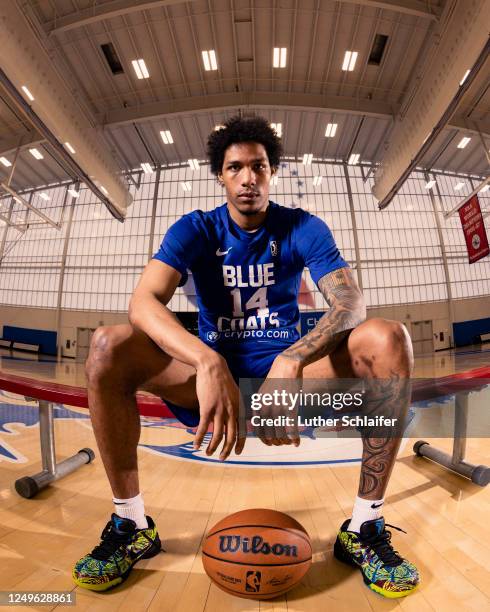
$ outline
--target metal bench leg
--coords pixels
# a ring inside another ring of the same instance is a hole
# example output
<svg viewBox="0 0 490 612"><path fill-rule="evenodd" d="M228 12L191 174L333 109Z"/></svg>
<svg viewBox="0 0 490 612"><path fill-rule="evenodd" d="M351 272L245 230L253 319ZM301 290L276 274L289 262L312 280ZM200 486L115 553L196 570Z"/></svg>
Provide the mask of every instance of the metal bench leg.
<svg viewBox="0 0 490 612"><path fill-rule="evenodd" d="M40 441L42 464L42 471L32 476L28 476L18 479L15 483L15 489L22 497L29 498L33 497L39 491L54 481L72 472L82 465L91 462L95 457L94 452L88 448L81 449L78 453L56 464L54 429L53 408L53 403L43 400L39 400L39 419Z"/></svg>
<svg viewBox="0 0 490 612"><path fill-rule="evenodd" d="M427 442L423 440L417 441L413 448L414 452L419 456L424 456L445 467L469 479L474 483L480 486L486 486L490 481L490 468L484 465L480 465L476 466L464 460L466 448L467 432L468 404L468 393L462 392L455 395L455 415L453 449L452 456L432 446Z"/></svg>

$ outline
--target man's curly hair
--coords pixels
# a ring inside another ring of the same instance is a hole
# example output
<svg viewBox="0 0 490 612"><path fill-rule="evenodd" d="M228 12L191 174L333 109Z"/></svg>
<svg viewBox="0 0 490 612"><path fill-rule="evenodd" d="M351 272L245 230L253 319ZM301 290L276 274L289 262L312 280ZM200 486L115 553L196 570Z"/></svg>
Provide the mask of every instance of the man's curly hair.
<svg viewBox="0 0 490 612"><path fill-rule="evenodd" d="M277 135L274 129L270 127L269 123L264 117L257 117L243 118L239 116L234 116L227 121L222 128L211 133L208 138L207 145L207 152L210 162L210 168L212 173L217 176L222 170L226 150L230 146L234 144L246 142L253 142L262 144L266 151L271 168L276 169L279 167L280 159L283 153L281 140Z"/></svg>

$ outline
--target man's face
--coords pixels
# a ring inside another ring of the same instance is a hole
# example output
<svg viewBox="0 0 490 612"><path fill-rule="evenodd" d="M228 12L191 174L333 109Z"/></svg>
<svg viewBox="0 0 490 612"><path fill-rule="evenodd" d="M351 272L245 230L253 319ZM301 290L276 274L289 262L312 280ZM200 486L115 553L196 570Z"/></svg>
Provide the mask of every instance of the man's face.
<svg viewBox="0 0 490 612"><path fill-rule="evenodd" d="M250 216L267 209L269 196L269 185L273 172L270 166L267 154L263 145L255 142L247 142L232 145L226 149L222 170L218 177L226 189L228 204L232 206L242 215Z"/></svg>

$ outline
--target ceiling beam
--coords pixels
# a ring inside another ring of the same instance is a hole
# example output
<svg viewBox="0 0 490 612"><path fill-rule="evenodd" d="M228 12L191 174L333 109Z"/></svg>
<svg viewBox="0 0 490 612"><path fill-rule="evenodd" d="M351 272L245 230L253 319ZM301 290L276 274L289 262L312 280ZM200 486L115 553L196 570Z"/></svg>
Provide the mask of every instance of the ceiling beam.
<svg viewBox="0 0 490 612"><path fill-rule="evenodd" d="M319 112L334 112L383 118L391 118L398 112L398 108L386 102L378 100L359 99L336 96L324 96L315 94L264 92L234 92L226 94L215 94L203 96L195 96L138 106L123 108L102 114L97 117L99 124L110 127L134 122L147 121L192 113L212 112L224 109L245 107L272 107L286 110L293 110ZM487 122L469 120L464 116L454 116L446 128L461 130L467 133L478 135L480 130L483 134L490 134L490 116Z"/></svg>
<svg viewBox="0 0 490 612"><path fill-rule="evenodd" d="M247 107L269 107L293 110L330 111L384 118L394 115L399 110L383 100L356 99L346 97L311 94L276 92L233 92L189 97L157 102L148 104L109 111L96 117L101 125L112 126L139 121L158 119L171 116L186 115L193 113L216 111L224 109Z"/></svg>
<svg viewBox="0 0 490 612"><path fill-rule="evenodd" d="M173 5L186 3L189 0L113 0L100 5L95 4L90 7L62 17L53 20L45 24L46 32L51 35L71 30L116 17L146 10Z"/></svg>
<svg viewBox="0 0 490 612"><path fill-rule="evenodd" d="M234 93L190 98L176 102L158 103L113 111L98 117L99 123L107 128L127 123L147 121L192 113L209 112L231 107L254 106L258 107L271 106L286 110L304 110L314 112L342 112L346 114L367 115L382 118L392 118L397 109L386 104L368 100L360 101L354 99L335 97L326 97L307 94L292 94L288 95L262 92L253 94ZM473 121L464 116L454 116L447 128L460 130L467 134L479 137L479 134L490 137L490 121ZM18 138L0 141L0 156L14 155L18 147ZM39 133L34 131L29 134L29 139L23 141L20 151L41 145L46 142Z"/></svg>
<svg viewBox="0 0 490 612"><path fill-rule="evenodd" d="M189 0L114 0L101 4L94 4L90 7L65 16L57 18L45 24L46 32L51 35L75 29L105 20L135 12L173 5L185 3ZM341 0L341 2L352 3L408 14L437 21L441 13L440 7L430 7L430 3L422 0Z"/></svg>
<svg viewBox="0 0 490 612"><path fill-rule="evenodd" d="M460 130L473 135L478 136L481 132L485 135L490 135L490 114L487 114L486 121L480 120L473 120L463 115L455 116L452 117L447 127Z"/></svg>
<svg viewBox="0 0 490 612"><path fill-rule="evenodd" d="M21 146L19 146L19 139L18 137L7 140L0 140L0 151L3 156L16 153L17 149L20 151L38 146L46 142L39 133L35 132L31 132L25 135Z"/></svg>
<svg viewBox="0 0 490 612"><path fill-rule="evenodd" d="M430 7L430 2L419 0L340 0L345 3L350 3L388 10L392 10L399 13L409 14L412 15L433 20L438 20L442 12L440 7Z"/></svg>

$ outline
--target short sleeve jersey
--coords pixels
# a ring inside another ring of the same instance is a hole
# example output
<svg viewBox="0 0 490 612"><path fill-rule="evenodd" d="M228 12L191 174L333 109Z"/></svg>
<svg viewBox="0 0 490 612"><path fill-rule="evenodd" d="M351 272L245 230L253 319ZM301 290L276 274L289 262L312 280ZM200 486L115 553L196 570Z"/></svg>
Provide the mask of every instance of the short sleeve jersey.
<svg viewBox="0 0 490 612"><path fill-rule="evenodd" d="M330 230L322 220L301 209L292 209L270 202L265 222L258 230L251 232L244 231L231 219L226 203L209 212L197 210L185 215L169 228L154 258L171 266L182 274L180 285L185 284L189 270L193 275L199 312L198 327L201 340L222 354L227 360L233 373L242 376L265 376L275 356L299 339L298 325L299 319L298 295L303 268L307 267L315 284L325 275L347 264L341 256Z"/></svg>

